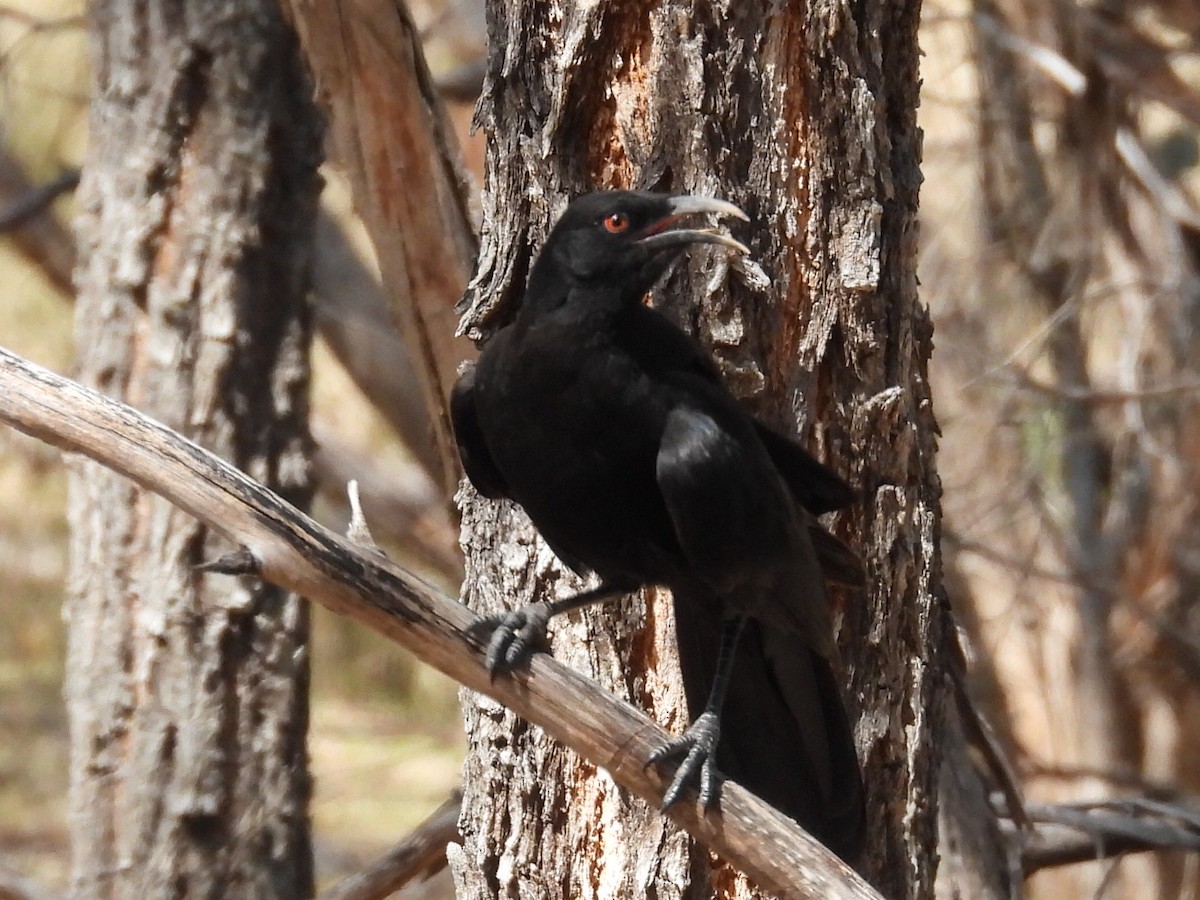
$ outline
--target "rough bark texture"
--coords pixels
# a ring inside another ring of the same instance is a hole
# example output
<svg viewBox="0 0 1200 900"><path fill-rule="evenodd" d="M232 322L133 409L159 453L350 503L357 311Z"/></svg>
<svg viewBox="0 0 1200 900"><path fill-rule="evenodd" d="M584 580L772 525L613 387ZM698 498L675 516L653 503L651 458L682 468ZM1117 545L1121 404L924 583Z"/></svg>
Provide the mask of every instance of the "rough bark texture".
<svg viewBox="0 0 1200 900"><path fill-rule="evenodd" d="M90 147L81 192L78 334L80 379L136 405L224 456L300 505L308 499L310 442L306 428L310 318L306 304L321 132L292 37L270 0L232 0L194 4L110 0L92 5L95 80ZM302 897L312 893L306 745L308 668L306 608L298 597L259 583L198 574L192 567L229 549L228 544L178 509L90 462L75 468L70 499L72 538L67 696L71 719L73 895L79 897Z"/></svg>
<svg viewBox="0 0 1200 900"><path fill-rule="evenodd" d="M542 653L517 678L491 679L485 663L484 636L477 631L478 616L380 554L373 544L362 546L325 528L225 461L126 405L23 360L0 348L0 421L69 452L82 453L165 498L230 539L241 548L210 565L209 569L241 574L251 572L378 631L410 650L415 656L469 688L486 693L585 758L608 769L619 786L654 805L661 803L667 783L647 762L668 735L640 711ZM786 817L732 781L723 784L721 817L701 817L694 806L681 804L670 815L695 838L785 896L826 900L879 900L879 895L848 867Z"/></svg>
<svg viewBox="0 0 1200 900"><path fill-rule="evenodd" d="M865 595L846 598L842 642L873 830L863 871L890 898L928 896L935 872L938 751L930 739L941 713L941 646L946 614L939 596L939 487L934 468L935 428L925 375L932 329L916 295L915 254L920 138L916 125L918 2L815 3L766 9L743 3L556 4L489 2L491 57L478 119L489 134L482 246L465 327L483 337L509 315L524 285L531 252L571 196L598 186L634 186L723 196L747 210L754 224L743 233L757 261L729 267L706 257L674 275L655 297L712 348L734 389L763 417L791 427L862 487L862 503L837 524L867 559L870 586ZM742 878L714 863L660 816L616 789L610 780L491 702L466 696L471 749L466 768L462 853L451 854L460 897L752 897ZM687 724L674 660L672 607L653 593L616 609L582 612L551 630L555 655L640 705L675 731ZM482 501L468 490L462 492L468 603L489 610L575 589L518 509Z"/></svg>

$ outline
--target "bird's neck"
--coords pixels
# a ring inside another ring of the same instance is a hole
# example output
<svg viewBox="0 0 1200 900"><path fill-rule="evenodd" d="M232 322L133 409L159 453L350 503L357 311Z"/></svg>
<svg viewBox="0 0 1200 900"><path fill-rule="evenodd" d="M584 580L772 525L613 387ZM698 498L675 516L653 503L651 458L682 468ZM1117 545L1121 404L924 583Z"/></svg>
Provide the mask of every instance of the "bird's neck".
<svg viewBox="0 0 1200 900"><path fill-rule="evenodd" d="M547 316L555 316L577 321L581 326L594 327L613 322L625 311L639 304L642 298L616 285L601 281L587 282L564 276L561 271L535 265L516 320L527 326Z"/></svg>

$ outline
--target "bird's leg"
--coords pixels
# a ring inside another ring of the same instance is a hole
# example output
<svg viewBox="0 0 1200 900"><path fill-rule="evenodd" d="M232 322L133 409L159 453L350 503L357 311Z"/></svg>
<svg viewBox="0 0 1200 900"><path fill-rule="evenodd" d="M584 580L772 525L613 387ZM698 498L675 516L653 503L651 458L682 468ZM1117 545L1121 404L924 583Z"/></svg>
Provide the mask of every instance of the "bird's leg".
<svg viewBox="0 0 1200 900"><path fill-rule="evenodd" d="M554 616L587 606L599 603L628 592L629 588L604 582L597 587L554 601L532 603L508 612L485 617L477 622L473 629L491 632L485 654L485 662L492 680L500 673L510 671L526 660L538 644L544 643L549 620Z"/></svg>
<svg viewBox="0 0 1200 900"><path fill-rule="evenodd" d="M727 617L723 620L715 676L708 700L702 713L679 737L665 743L652 753L647 762L648 766L670 759L683 757L664 795L661 807L663 811L677 803L689 783L698 782L698 800L706 810L714 805L720 792L716 767L716 751L720 733L720 716L728 686L738 642L745 620L743 615Z"/></svg>

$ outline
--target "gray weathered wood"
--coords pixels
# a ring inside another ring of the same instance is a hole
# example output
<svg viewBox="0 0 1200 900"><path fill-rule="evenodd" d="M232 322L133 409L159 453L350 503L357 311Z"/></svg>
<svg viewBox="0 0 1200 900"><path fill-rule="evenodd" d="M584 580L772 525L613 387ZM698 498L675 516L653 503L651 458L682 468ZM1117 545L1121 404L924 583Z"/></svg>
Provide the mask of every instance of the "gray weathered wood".
<svg viewBox="0 0 1200 900"><path fill-rule="evenodd" d="M471 611L372 551L364 550L319 525L275 493L192 442L130 408L0 349L0 421L71 452L83 453L157 493L248 550L263 578L370 626L411 650L416 656L476 692L486 693L589 762L595 770L606 769L608 782L656 806L666 785L655 770L645 768L648 755L666 736L647 716L546 655L537 654L527 672L491 683L483 659L483 644L467 630L479 620ZM671 819L707 847L731 862L782 897L878 900L878 895L859 877L785 817L731 781L722 788L722 814L701 819L694 808L683 804L671 811ZM196 577L203 583L226 577L209 574Z"/></svg>
<svg viewBox="0 0 1200 900"><path fill-rule="evenodd" d="M472 354L471 346L455 336L454 308L466 284L477 244L468 209L468 192L453 131L424 61L419 35L403 0L289 0L284 6L293 21L318 88L318 99L329 110L332 154L351 180L357 207L373 241L393 313L412 359L412 368L424 397L427 419L423 443L414 427L406 435L421 459L436 458L440 464L432 474L449 498L460 475L451 435L446 402L459 362Z"/></svg>
<svg viewBox="0 0 1200 900"><path fill-rule="evenodd" d="M271 0L216 0L200 4L101 0L91 6L94 78L89 147L81 185L76 320L80 380L141 407L236 463L300 505L310 497L307 372L311 317L306 306L321 133L294 40ZM297 898L312 891L306 738L308 715L307 606L295 595L260 582L198 577L193 565L231 546L208 527L98 465L83 462L72 471L69 507L71 542L67 695L71 748L72 895L81 898L182 897Z"/></svg>

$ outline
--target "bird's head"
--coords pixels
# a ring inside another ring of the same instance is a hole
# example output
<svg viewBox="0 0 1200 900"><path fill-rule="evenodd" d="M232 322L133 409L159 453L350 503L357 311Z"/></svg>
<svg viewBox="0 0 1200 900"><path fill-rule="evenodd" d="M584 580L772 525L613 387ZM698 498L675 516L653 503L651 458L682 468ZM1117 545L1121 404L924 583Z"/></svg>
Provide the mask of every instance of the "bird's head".
<svg viewBox="0 0 1200 900"><path fill-rule="evenodd" d="M637 191L602 191L582 196L573 201L555 225L542 252L549 255L576 283L603 281L620 284L641 295L649 289L684 248L697 244L721 245L741 253L749 253L748 248L723 231L708 227L698 227L697 219L706 216L724 216L747 220L746 214L732 204L715 198L685 195L679 196Z"/></svg>

